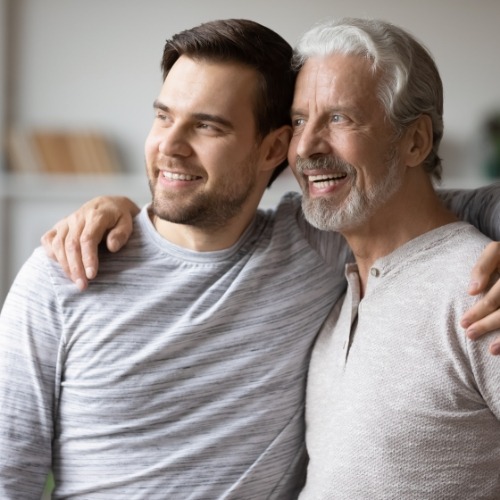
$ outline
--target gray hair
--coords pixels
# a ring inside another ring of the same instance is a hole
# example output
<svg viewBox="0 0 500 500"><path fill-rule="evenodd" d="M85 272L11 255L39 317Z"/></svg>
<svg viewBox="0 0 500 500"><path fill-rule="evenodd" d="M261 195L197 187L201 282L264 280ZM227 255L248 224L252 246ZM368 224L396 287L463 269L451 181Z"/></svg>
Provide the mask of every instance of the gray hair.
<svg viewBox="0 0 500 500"><path fill-rule="evenodd" d="M433 147L424 162L424 169L437 180L441 178L442 166L438 151L443 134L443 93L442 82L436 65L429 51L411 35L402 29L385 21L354 18L345 18L340 20L317 25L304 34L297 44L292 62L294 69L298 71L310 57L317 56L321 57L338 53L348 55L357 55L365 57L372 62L372 72L380 72L381 78L377 94L397 135L401 136L407 126L424 113L431 118L433 129Z"/></svg>

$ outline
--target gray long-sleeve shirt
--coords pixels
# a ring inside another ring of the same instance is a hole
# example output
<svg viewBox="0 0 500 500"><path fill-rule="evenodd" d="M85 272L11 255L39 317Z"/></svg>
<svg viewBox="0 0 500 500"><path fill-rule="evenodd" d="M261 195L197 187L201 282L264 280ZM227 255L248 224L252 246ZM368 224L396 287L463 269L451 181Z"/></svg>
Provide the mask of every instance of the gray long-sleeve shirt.
<svg viewBox="0 0 500 500"><path fill-rule="evenodd" d="M79 292L39 248L22 269L6 301L0 320L0 499L39 499L45 475L52 466L56 482L55 498L116 499L238 499L291 498L304 476L303 398L310 347L332 303L345 287L341 269L347 250L339 234L321 243L339 265L329 267L311 246L300 226L300 199L295 196L282 203L276 213L260 213L236 246L219 252L195 253L168 243L156 233L145 210L138 216L133 235L125 249L116 255L101 254L99 275L84 294ZM310 231L310 241L322 236L316 231Z"/></svg>

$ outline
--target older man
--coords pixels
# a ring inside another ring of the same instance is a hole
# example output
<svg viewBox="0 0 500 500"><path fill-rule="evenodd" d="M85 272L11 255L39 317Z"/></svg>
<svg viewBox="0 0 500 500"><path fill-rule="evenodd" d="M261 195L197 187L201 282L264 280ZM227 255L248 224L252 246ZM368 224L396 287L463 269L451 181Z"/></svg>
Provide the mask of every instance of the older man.
<svg viewBox="0 0 500 500"><path fill-rule="evenodd" d="M317 27L306 34L298 45L296 62L299 69L292 111L294 132L288 158L303 190L303 207L307 220L320 229L343 233L357 261L346 266L348 289L342 304L336 304L323 328L313 350L308 378L306 408L306 443L310 459L306 486L300 499L415 499L500 498L500 358L489 355L487 341L472 342L464 336L458 320L473 301L465 292L464 278L489 240L446 209L435 193L432 180L440 175L439 143L442 136L443 90L438 70L426 49L407 32L384 21L347 19Z"/></svg>

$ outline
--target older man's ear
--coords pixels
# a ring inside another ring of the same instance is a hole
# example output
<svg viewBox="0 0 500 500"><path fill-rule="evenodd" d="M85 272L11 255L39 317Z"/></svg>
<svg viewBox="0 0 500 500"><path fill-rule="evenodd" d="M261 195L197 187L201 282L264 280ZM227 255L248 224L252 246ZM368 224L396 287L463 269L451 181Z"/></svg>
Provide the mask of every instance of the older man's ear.
<svg viewBox="0 0 500 500"><path fill-rule="evenodd" d="M409 167L416 167L422 165L432 149L433 143L433 130L431 118L427 115L423 114L418 117L414 122L409 125L403 137L402 144L402 153L405 165Z"/></svg>

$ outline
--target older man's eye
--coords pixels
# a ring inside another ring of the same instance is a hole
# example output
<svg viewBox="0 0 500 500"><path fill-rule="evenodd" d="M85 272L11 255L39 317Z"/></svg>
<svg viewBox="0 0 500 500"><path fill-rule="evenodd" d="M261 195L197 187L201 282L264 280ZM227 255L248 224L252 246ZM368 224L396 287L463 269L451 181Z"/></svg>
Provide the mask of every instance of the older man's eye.
<svg viewBox="0 0 500 500"><path fill-rule="evenodd" d="M293 128L295 128L303 126L305 124L305 120L302 118L294 118L296 119L292 119L292 124Z"/></svg>

